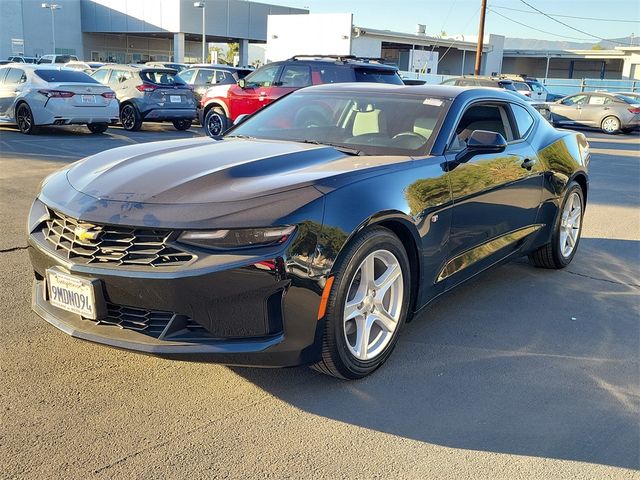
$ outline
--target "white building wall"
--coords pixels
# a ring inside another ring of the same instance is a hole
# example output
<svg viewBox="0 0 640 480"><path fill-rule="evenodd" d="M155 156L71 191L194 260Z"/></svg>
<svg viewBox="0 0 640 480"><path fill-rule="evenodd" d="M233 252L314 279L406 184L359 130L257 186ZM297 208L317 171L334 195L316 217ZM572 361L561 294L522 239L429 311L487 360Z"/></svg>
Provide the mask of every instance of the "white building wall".
<svg viewBox="0 0 640 480"><path fill-rule="evenodd" d="M364 36L366 37L353 37L351 44L351 53L356 56L363 57L380 58L382 55L382 40L371 38Z"/></svg>
<svg viewBox="0 0 640 480"><path fill-rule="evenodd" d="M5 59L9 56L20 52L12 52L12 39L24 39L22 19L22 13L21 0L5 0L0 2L0 59ZM25 44L23 53L26 51L27 45Z"/></svg>
<svg viewBox="0 0 640 480"><path fill-rule="evenodd" d="M268 15L266 59L267 63L286 59L296 55L351 55L352 27L352 14L348 13L342 14Z"/></svg>

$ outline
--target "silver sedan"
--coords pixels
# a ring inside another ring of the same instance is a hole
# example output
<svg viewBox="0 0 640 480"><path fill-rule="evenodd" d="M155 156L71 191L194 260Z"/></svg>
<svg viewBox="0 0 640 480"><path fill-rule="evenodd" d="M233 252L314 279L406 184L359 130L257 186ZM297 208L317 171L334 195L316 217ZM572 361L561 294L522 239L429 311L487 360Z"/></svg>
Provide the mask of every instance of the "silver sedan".
<svg viewBox="0 0 640 480"><path fill-rule="evenodd" d="M599 128L606 133L612 134L620 131L627 133L640 127L640 100L626 96L622 94L602 92L584 92L568 96L550 105L553 124L557 126L582 126Z"/></svg>
<svg viewBox="0 0 640 480"><path fill-rule="evenodd" d="M117 122L119 115L119 106L114 92L108 87L101 84L83 72L58 66L19 64L14 63L0 67L0 123L15 123L24 134L36 134L40 125L52 125L86 124L92 133L101 133L107 130L109 124Z"/></svg>

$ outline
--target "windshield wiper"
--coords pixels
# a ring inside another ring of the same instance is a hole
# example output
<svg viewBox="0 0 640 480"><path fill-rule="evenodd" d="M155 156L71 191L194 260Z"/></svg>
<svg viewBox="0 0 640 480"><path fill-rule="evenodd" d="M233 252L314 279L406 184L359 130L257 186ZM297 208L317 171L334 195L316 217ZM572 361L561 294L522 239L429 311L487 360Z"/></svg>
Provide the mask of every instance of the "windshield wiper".
<svg viewBox="0 0 640 480"><path fill-rule="evenodd" d="M360 156L367 155L363 151L337 144L322 142L315 140L310 140L304 139L306 140L294 140L300 143L304 143L331 147L343 153L356 156Z"/></svg>

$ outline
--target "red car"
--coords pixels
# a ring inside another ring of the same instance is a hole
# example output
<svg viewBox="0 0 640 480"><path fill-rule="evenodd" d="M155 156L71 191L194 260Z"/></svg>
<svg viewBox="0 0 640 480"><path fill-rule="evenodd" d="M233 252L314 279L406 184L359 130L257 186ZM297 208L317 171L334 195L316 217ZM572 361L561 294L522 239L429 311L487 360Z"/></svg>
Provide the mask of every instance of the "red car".
<svg viewBox="0 0 640 480"><path fill-rule="evenodd" d="M288 60L266 64L232 86L212 87L203 95L199 110L199 121L209 136L216 136L221 134L241 115L251 114L277 99L293 91L306 86L330 83L363 82L384 83L403 85L397 67L381 63L381 59L367 59L350 56L332 57L313 57L295 56Z"/></svg>

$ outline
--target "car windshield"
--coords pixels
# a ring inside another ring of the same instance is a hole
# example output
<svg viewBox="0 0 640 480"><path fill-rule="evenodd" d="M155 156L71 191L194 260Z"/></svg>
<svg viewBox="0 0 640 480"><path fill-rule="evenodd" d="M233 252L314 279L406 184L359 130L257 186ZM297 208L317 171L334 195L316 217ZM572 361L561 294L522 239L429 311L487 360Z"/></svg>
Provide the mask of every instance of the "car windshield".
<svg viewBox="0 0 640 480"><path fill-rule="evenodd" d="M92 77L81 71L64 68L65 69L43 69L35 70L34 72L38 77L47 82L54 83L64 82L83 83L99 83Z"/></svg>
<svg viewBox="0 0 640 480"><path fill-rule="evenodd" d="M363 82L386 83L400 85L404 84L397 71L387 69L365 68L355 68L355 77L357 82Z"/></svg>
<svg viewBox="0 0 640 480"><path fill-rule="evenodd" d="M376 92L311 92L299 91L281 99L251 117L228 133L228 137L246 137L325 144L349 149L357 153L371 155L409 155L424 154L435 136L439 120L448 106L448 101L442 98L413 94L391 94Z"/></svg>

